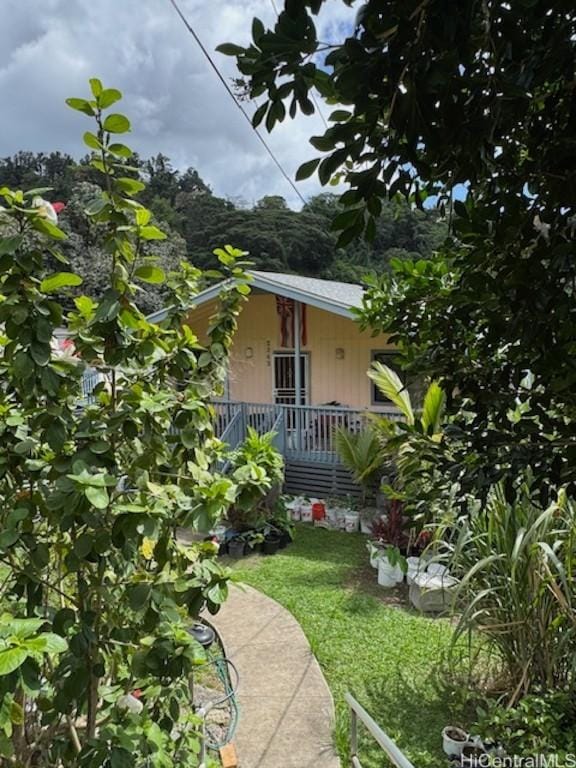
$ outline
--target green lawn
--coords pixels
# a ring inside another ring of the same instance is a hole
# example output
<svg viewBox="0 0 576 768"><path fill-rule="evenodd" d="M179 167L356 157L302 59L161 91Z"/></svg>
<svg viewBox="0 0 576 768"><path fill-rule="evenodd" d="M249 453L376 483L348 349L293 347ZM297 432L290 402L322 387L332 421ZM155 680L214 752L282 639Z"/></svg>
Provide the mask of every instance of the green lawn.
<svg viewBox="0 0 576 768"><path fill-rule="evenodd" d="M241 579L274 598L291 611L300 623L323 670L336 702L337 716L335 741L343 759L347 755L347 717L342 695L349 689L418 768L435 768L447 764L441 750L441 731L445 724L461 721L462 705L466 692L440 684L437 663L449 646L450 628L446 620L426 618L409 610L405 601L376 586L376 572L369 567L364 535L348 534L300 525L292 546L272 557L252 556L239 561L234 567ZM361 757L367 768L381 768L386 764L380 751L367 739L363 739Z"/></svg>

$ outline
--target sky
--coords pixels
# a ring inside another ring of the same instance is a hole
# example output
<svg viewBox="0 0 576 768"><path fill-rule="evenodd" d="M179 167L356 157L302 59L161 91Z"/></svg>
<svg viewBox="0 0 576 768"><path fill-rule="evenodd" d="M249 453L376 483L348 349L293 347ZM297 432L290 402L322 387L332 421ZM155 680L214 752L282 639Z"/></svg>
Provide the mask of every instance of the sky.
<svg viewBox="0 0 576 768"><path fill-rule="evenodd" d="M299 207L298 197L280 174L167 0L0 0L0 157L22 150L67 152L77 158L86 152L81 136L90 126L88 118L67 108L63 100L70 96L88 97L88 78L99 77L105 86L119 88L125 96L118 109L131 117L133 132L125 141L143 156L165 153L177 168L195 167L216 195L251 204L265 195L283 195L292 207ZM252 17L257 16L268 26L275 18L274 0L180 0L180 6L211 53L220 42L249 43ZM265 138L291 178L300 164L318 154L308 143L308 137L325 131L319 116L299 117L294 121L288 120ZM354 12L340 0L328 0L318 25L320 39L340 39L343 28L349 28ZM213 57L225 78L237 76L234 59L214 52ZM315 179L298 183L302 195L306 198L323 190Z"/></svg>

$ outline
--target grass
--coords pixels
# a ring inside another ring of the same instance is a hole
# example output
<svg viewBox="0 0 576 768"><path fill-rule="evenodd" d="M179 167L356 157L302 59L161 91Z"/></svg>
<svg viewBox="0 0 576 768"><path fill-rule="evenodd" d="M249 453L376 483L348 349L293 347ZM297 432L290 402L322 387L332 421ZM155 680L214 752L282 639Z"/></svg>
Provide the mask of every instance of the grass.
<svg viewBox="0 0 576 768"><path fill-rule="evenodd" d="M348 714L343 698L346 691L350 691L418 768L435 768L446 763L441 747L441 729L448 724L461 722L466 692L464 687L454 688L439 683L438 663L450 645L451 629L447 620L427 618L410 610L405 600L378 587L374 570L369 565L364 536L337 532L301 525L292 546L273 557L251 556L234 564L238 577L284 605L299 621L323 670L334 697L336 706L335 742L343 761L348 757ZM381 768L386 764L381 750L367 736L362 739L360 757L365 768Z"/></svg>

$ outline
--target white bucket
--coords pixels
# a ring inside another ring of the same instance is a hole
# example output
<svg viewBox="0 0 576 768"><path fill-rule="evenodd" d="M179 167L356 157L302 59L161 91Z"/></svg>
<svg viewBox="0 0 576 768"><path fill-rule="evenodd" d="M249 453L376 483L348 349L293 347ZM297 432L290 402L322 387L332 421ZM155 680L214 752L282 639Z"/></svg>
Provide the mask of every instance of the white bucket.
<svg viewBox="0 0 576 768"><path fill-rule="evenodd" d="M335 512L336 514L336 527L341 530L346 530L346 518L347 510L344 508L336 508Z"/></svg>
<svg viewBox="0 0 576 768"><path fill-rule="evenodd" d="M337 526L337 519L338 507L326 507L326 518L329 522L330 526L336 528Z"/></svg>
<svg viewBox="0 0 576 768"><path fill-rule="evenodd" d="M223 525L218 525L210 532L216 537L219 542L223 541L225 537L227 529L227 526Z"/></svg>
<svg viewBox="0 0 576 768"><path fill-rule="evenodd" d="M312 522L313 517L312 516L312 505L309 503L305 503L300 506L300 518L302 522Z"/></svg>
<svg viewBox="0 0 576 768"><path fill-rule="evenodd" d="M297 522L301 520L301 507L303 500L299 497L297 497L286 503L286 508L290 513L291 519L293 522Z"/></svg>
<svg viewBox="0 0 576 768"><path fill-rule="evenodd" d="M407 561L407 568L406 579L408 584L411 585L419 573L421 568L421 562L419 557L408 557L406 563Z"/></svg>
<svg viewBox="0 0 576 768"><path fill-rule="evenodd" d="M394 587L399 583L403 581L403 572L399 565L392 566L386 556L381 556L378 562L378 585L388 588Z"/></svg>
<svg viewBox="0 0 576 768"><path fill-rule="evenodd" d="M350 511L344 514L344 527L346 532L350 533L354 533L358 531L359 525L359 513Z"/></svg>

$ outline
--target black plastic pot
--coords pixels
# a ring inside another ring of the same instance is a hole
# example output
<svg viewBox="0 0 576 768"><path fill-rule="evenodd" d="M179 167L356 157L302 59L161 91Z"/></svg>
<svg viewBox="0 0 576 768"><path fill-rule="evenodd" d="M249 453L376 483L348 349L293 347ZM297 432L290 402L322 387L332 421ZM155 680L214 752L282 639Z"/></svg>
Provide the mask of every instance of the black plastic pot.
<svg viewBox="0 0 576 768"><path fill-rule="evenodd" d="M276 535L274 536L270 536L266 538L263 544L263 554L268 555L273 555L277 553L280 547L280 537Z"/></svg>
<svg viewBox="0 0 576 768"><path fill-rule="evenodd" d="M280 535L280 549L284 549L285 548L290 544L292 540L290 536L287 532L282 532Z"/></svg>
<svg viewBox="0 0 576 768"><path fill-rule="evenodd" d="M233 558L240 558L245 556L246 545L244 541L231 539L228 543L228 554Z"/></svg>

